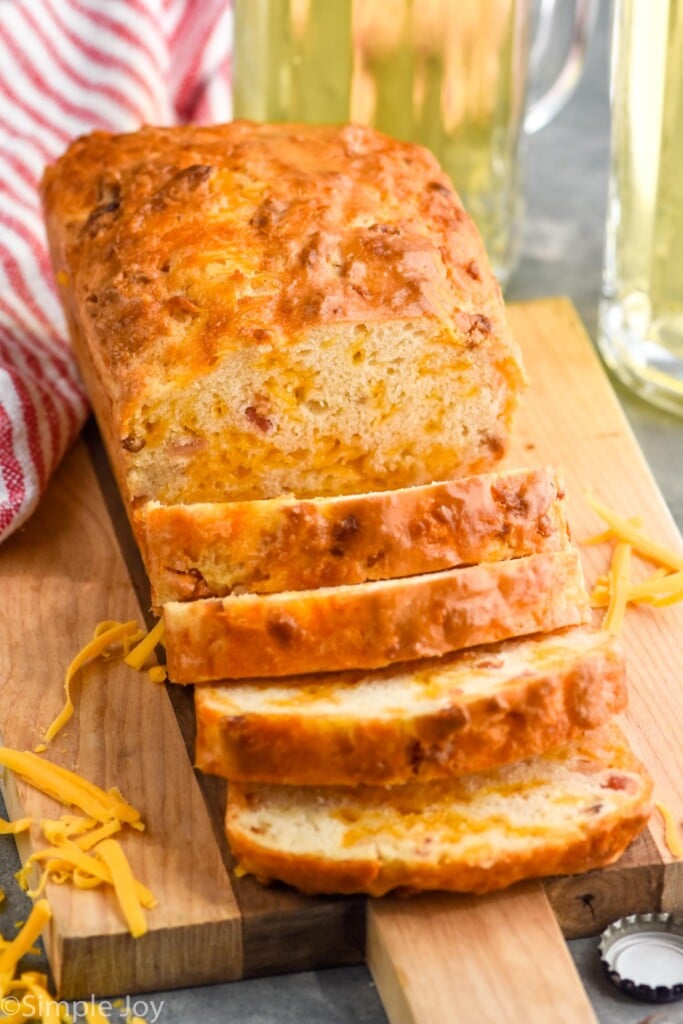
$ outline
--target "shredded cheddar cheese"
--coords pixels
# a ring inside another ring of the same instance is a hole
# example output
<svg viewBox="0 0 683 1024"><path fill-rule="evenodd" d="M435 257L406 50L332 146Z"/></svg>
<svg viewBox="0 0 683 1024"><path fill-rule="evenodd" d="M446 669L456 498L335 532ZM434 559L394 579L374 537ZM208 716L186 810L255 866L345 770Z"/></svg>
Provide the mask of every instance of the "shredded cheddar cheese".
<svg viewBox="0 0 683 1024"><path fill-rule="evenodd" d="M75 806L97 821L103 823L114 818L124 821L136 828L143 829L140 813L130 805L113 789L107 792L72 771L44 759L28 751L21 752L0 746L0 764L27 780L30 784L66 806Z"/></svg>
<svg viewBox="0 0 683 1024"><path fill-rule="evenodd" d="M683 847L678 830L678 824L670 810L667 806L659 802L655 802L655 806L659 812L663 820L666 844L673 857L679 858L683 857Z"/></svg>
<svg viewBox="0 0 683 1024"><path fill-rule="evenodd" d="M109 851L113 846L120 847L114 839L107 839L100 842L94 850L95 857L68 841L55 847L42 848L31 854L18 874L19 881L23 888L27 883L28 877L33 865L45 862L46 866L41 881L41 888L46 874L50 879L55 873L66 872L66 878L70 878L74 870L80 871L81 875L97 880L96 884L106 883L115 887L118 896L119 892L116 886L116 880L107 862L100 859L102 848ZM130 887L139 903L147 909L152 909L156 904L156 899L149 889L131 876ZM29 891L30 896L36 893Z"/></svg>
<svg viewBox="0 0 683 1024"><path fill-rule="evenodd" d="M587 497L588 503L598 516L604 520L619 540L630 545L641 556L657 564L672 570L683 570L683 556L656 542L644 534L627 519L618 515L606 506L591 497Z"/></svg>
<svg viewBox="0 0 683 1024"><path fill-rule="evenodd" d="M44 819L40 826L49 846L33 851L17 874L18 883L35 899L42 895L48 880L60 885L71 881L79 889L91 888L104 884L112 887L119 901L122 914L135 938L148 930L142 909L152 909L156 904L156 899L149 889L134 878L118 840L112 837L126 825L138 830L145 829L139 812L129 804L115 788L106 791L73 772L27 751L22 752L0 747L0 764L20 775L29 783L68 807L75 807L82 811L81 815L69 813L56 820ZM33 820L28 818L6 824L6 831L18 831L31 825ZM34 886L30 888L30 878L37 867L41 872Z"/></svg>
<svg viewBox="0 0 683 1024"><path fill-rule="evenodd" d="M159 666L154 666L148 669L148 675L151 681L158 684L165 682L167 678L167 673L164 666L158 665Z"/></svg>
<svg viewBox="0 0 683 1024"><path fill-rule="evenodd" d="M50 844L55 845L73 836L77 836L94 828L97 823L94 819L78 815L64 814L58 819L42 819L40 823L43 835Z"/></svg>
<svg viewBox="0 0 683 1024"><path fill-rule="evenodd" d="M0 818L0 835L17 834L27 830L33 822L33 818L26 817L10 822Z"/></svg>
<svg viewBox="0 0 683 1024"><path fill-rule="evenodd" d="M601 503L588 496L588 502L594 510L608 525L608 529L587 539L584 543L592 544L610 541L615 542L610 570L607 576L599 576L590 596L592 608L608 608L603 626L613 632L618 632L623 624L625 609L628 604L647 604L657 607L663 607L683 600L683 556L646 536L641 530L641 520L635 517L627 519L618 515ZM656 565L656 570L645 580L637 583L630 578L630 564L631 552Z"/></svg>
<svg viewBox="0 0 683 1024"><path fill-rule="evenodd" d="M587 546L597 545L608 542L619 540L620 538L618 531L608 526L607 529L599 533L584 539L581 543ZM637 516L630 517L626 520L631 527L640 528L643 524L642 518Z"/></svg>
<svg viewBox="0 0 683 1024"><path fill-rule="evenodd" d="M44 974L34 971L25 971L11 982L8 995L0 999L0 1011L4 1014L2 1022L15 1021L40 1021L44 1024L73 1024L73 1019L63 1003L56 1003L47 988L47 978Z"/></svg>
<svg viewBox="0 0 683 1024"><path fill-rule="evenodd" d="M683 599L683 573L662 574L658 571L640 583L630 583L627 592L628 603L634 603L649 604L656 607L664 607L678 602ZM591 595L591 603L594 608L605 607L609 602L609 584L599 580Z"/></svg>
<svg viewBox="0 0 683 1024"><path fill-rule="evenodd" d="M10 986L11 991L22 991L26 993L19 1004L25 1015L17 1019L28 1020L39 1020L46 1024L57 1024L70 1020L63 1007L53 1000L47 988L47 978L42 973L30 971L22 973ZM11 1016L5 1019L15 1019Z"/></svg>
<svg viewBox="0 0 683 1024"><path fill-rule="evenodd" d="M619 633L622 627L628 598L628 590L630 582L631 545L619 541L615 548L609 574L609 602L608 609L602 624L604 629L615 635Z"/></svg>
<svg viewBox="0 0 683 1024"><path fill-rule="evenodd" d="M71 683L76 673L88 663L103 655L111 646L122 641L127 638L138 637L140 633L138 626L134 621L120 623L109 622L101 624L107 628L96 627L92 640L83 647L72 660L67 670L64 681L65 701L63 708L47 729L44 736L45 743L49 743L66 724L71 718L75 710L71 696Z"/></svg>
<svg viewBox="0 0 683 1024"><path fill-rule="evenodd" d="M150 906L144 893L140 893L140 886L133 877L129 864L121 847L116 841L108 839L101 842L97 848L97 854L108 870L120 905L131 935L135 938L139 937L147 932L147 924L141 905ZM156 902L150 892L152 907Z"/></svg>
<svg viewBox="0 0 683 1024"><path fill-rule="evenodd" d="M86 851L91 849L103 840L111 837L121 829L121 823L115 819L100 826L99 828L90 830L86 834L78 836L73 842L79 848Z"/></svg>
<svg viewBox="0 0 683 1024"><path fill-rule="evenodd" d="M14 979L18 962L24 954L32 948L47 922L51 919L51 912L47 900L39 900L34 904L28 919L17 936L0 950L0 997L6 996Z"/></svg>
<svg viewBox="0 0 683 1024"><path fill-rule="evenodd" d="M149 632L124 658L125 663L139 671L142 667L157 645L163 642L164 626L163 621L161 618Z"/></svg>
<svg viewBox="0 0 683 1024"><path fill-rule="evenodd" d="M161 619L147 634L140 629L135 621L120 622L116 620L104 620L96 625L92 638L74 657L66 672L64 682L65 702L61 710L46 730L42 742L34 748L34 753L44 753L47 749L47 745L71 719L75 710L71 694L71 684L78 671L97 658L107 659L111 658L114 647L120 646L125 663L140 671L157 644L163 642L163 623ZM148 670L150 679L155 682L163 682L166 678L165 667L155 666Z"/></svg>
<svg viewBox="0 0 683 1024"><path fill-rule="evenodd" d="M48 901L40 897L48 881L57 884L71 883L76 889L88 889L103 885L112 887L131 935L136 938L147 932L146 912L158 903L152 892L134 877L128 860L116 836L124 827L145 830L140 814L114 786L106 791L74 772L38 756L47 750L47 744L71 718L75 710L70 687L76 673L95 658L111 658L118 646L125 662L140 671L164 633L161 621L147 635L133 622L103 621L96 626L92 638L71 661L64 678L65 704L33 751L19 751L0 746L0 766L20 775L26 782L64 805L82 813L66 813L57 819L41 819L40 828L48 846L33 851L17 874L19 883L36 901L28 920L11 943L0 937L0 1021L41 1021L45 1024L72 1024L65 1007L50 996L46 977L30 970L17 976L17 963L26 952L35 952L34 942L51 916ZM27 817L11 821L0 819L0 834L18 834L34 825L34 819ZM85 1010L86 1019L93 1022L109 1020L102 1008L93 1002ZM167 676L163 665L148 668L149 679L162 683ZM34 889L29 889L29 878L37 868L39 873ZM0 889L0 901L6 897Z"/></svg>

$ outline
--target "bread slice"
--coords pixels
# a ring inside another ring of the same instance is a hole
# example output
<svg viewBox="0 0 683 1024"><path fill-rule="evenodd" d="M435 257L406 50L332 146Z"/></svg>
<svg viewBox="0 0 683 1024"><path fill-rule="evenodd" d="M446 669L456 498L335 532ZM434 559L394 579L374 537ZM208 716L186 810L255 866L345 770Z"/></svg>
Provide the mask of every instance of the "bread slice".
<svg viewBox="0 0 683 1024"><path fill-rule="evenodd" d="M525 381L520 352L507 324L501 294L476 229L445 174L427 148L393 140L367 127L234 123L211 126L144 127L130 134L114 135L99 131L77 139L43 177L42 192L51 255L78 361L129 511L151 499L166 503L263 499L291 492L303 497L391 489L493 468L508 448L513 418Z"/></svg>
<svg viewBox="0 0 683 1024"><path fill-rule="evenodd" d="M614 723L543 756L529 759L500 768L446 780L410 783L399 787L303 787L234 782L229 784L226 823L228 840L239 865L262 880L279 880L311 893L367 893L376 897L395 889L421 890L438 889L482 893L505 887L523 878L582 872L612 863L645 825L649 816L652 784Z"/></svg>
<svg viewBox="0 0 683 1024"><path fill-rule="evenodd" d="M374 668L397 662L441 655L449 651L589 621L590 610L578 552L572 545L565 550L393 580L269 595L248 594L187 602L168 602L163 609L168 675L172 681L182 683L287 675L358 668Z"/></svg>
<svg viewBox="0 0 683 1024"><path fill-rule="evenodd" d="M446 656L365 673L353 672L293 677L282 680L196 686L196 764L200 769L233 779L302 785L355 784L389 785L479 771L545 751L586 730L595 728L626 707L626 683L623 657L617 640L608 632L578 626L552 634L484 646Z"/></svg>
<svg viewBox="0 0 683 1024"><path fill-rule="evenodd" d="M247 502L164 505L154 501L143 508L146 560L155 608L171 600L188 600L245 591L265 593L358 583L436 571L462 564L493 561L562 548L568 541L562 476L557 469L546 467L488 474L398 490L306 500L293 497Z"/></svg>

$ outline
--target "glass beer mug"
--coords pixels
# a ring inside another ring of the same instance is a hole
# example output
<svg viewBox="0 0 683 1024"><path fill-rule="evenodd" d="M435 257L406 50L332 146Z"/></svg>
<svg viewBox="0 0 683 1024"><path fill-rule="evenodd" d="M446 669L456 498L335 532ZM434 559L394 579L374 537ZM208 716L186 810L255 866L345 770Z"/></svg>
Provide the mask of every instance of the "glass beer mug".
<svg viewBox="0 0 683 1024"><path fill-rule="evenodd" d="M613 13L611 92L612 106L612 148L598 345L606 363L623 382L644 398L673 413L683 414L683 5L675 0L656 0L648 5L636 0L614 0Z"/></svg>
<svg viewBox="0 0 683 1024"><path fill-rule="evenodd" d="M396 138L422 143L436 154L478 226L501 284L506 282L517 260L523 203L521 165L523 135L545 126L564 104L578 79L598 0L573 0L573 4L527 0L235 0L233 100L234 116L256 120L368 124ZM537 99L527 104L527 71L539 64L558 12L568 13L573 19L566 56L551 86ZM535 40L531 47L531 23L536 13Z"/></svg>

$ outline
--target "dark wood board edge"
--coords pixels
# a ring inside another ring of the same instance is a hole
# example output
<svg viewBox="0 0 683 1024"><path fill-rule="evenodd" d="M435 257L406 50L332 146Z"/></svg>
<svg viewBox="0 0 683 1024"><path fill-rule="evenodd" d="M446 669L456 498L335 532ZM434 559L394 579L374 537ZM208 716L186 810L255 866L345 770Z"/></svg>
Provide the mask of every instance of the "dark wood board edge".
<svg viewBox="0 0 683 1024"><path fill-rule="evenodd" d="M667 872L683 872L683 863L664 864L650 832L647 828L629 847L618 861L608 867L583 874L546 879L543 884L549 900L565 938L570 939L597 935L610 923L619 917L637 913L646 913L664 910L663 897Z"/></svg>

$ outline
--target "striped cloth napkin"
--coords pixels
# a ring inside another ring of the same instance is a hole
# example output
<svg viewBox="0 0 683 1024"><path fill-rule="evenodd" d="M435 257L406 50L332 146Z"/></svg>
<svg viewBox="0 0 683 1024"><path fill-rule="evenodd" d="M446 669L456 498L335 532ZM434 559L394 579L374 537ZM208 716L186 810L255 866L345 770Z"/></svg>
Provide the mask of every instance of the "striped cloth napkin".
<svg viewBox="0 0 683 1024"><path fill-rule="evenodd" d="M223 121L230 117L230 53L232 34L231 0L54 0L0 0L0 541L30 516L60 459L77 436L88 413L87 401L73 359L49 261L37 187L45 165L60 155L71 139L98 127L116 132L134 130L143 123L162 124Z"/></svg>

